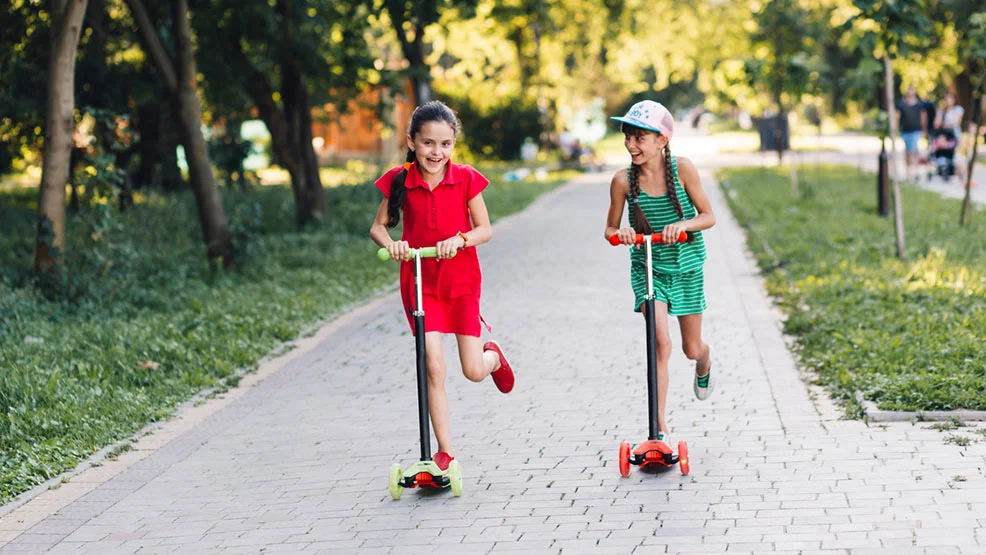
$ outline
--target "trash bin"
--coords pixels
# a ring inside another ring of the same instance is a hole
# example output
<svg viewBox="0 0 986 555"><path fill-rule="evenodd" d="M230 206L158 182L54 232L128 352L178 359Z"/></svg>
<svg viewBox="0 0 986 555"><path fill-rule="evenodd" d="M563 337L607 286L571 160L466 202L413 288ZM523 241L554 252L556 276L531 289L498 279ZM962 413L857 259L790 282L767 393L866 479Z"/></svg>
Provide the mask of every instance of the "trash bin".
<svg viewBox="0 0 986 555"><path fill-rule="evenodd" d="M776 151L778 148L778 120L780 116L775 115L757 119L757 125L760 141L760 151ZM788 123L786 116L780 119L780 130L781 150L790 150Z"/></svg>

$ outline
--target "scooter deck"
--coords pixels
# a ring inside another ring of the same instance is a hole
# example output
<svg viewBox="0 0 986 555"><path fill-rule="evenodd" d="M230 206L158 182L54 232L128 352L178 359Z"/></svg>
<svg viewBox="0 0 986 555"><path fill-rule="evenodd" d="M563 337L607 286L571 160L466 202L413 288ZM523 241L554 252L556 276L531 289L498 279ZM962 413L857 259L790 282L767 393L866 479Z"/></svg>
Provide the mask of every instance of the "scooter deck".
<svg viewBox="0 0 986 555"><path fill-rule="evenodd" d="M448 472L448 470L442 471L434 461L418 461L407 468L404 472L404 476L401 485L406 488L412 488L416 487L436 489L449 487L451 483Z"/></svg>
<svg viewBox="0 0 986 555"><path fill-rule="evenodd" d="M660 440L647 440L636 447L633 451L630 457L630 463L641 466L650 466L654 465L669 466L676 464L678 461L678 457L670 447L664 442Z"/></svg>

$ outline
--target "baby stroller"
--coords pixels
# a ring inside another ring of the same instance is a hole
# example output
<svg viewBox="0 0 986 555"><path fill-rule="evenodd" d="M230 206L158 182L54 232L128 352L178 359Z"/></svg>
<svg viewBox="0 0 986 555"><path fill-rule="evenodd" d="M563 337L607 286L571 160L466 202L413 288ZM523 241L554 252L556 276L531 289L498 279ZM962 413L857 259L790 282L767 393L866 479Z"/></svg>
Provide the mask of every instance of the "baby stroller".
<svg viewBox="0 0 986 555"><path fill-rule="evenodd" d="M932 132L929 147L929 162L931 165L928 175L929 182L935 175L942 177L946 182L954 175L956 170L954 159L958 141L953 130L946 128L939 128Z"/></svg>

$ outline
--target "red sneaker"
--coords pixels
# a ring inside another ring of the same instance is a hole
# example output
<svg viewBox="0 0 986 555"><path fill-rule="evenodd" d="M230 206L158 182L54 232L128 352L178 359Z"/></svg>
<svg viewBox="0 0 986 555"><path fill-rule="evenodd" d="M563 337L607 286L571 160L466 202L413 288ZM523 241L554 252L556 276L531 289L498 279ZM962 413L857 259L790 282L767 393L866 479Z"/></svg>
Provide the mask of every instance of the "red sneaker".
<svg viewBox="0 0 986 555"><path fill-rule="evenodd" d="M484 346L484 351L493 351L498 355L500 363L500 367L490 374L497 388L504 394L508 393L513 389L515 381L515 375L509 362L503 353L499 345L496 341L490 340Z"/></svg>
<svg viewBox="0 0 986 555"><path fill-rule="evenodd" d="M440 470L445 471L447 470L451 461L455 459L446 452L440 451L434 454L432 458L433 462L437 465Z"/></svg>

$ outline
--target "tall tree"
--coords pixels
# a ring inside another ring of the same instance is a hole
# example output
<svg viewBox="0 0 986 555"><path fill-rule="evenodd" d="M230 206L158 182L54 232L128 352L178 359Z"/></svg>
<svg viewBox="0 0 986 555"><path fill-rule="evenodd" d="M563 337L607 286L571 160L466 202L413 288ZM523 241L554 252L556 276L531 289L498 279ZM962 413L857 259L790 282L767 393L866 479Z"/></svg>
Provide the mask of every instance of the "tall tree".
<svg viewBox="0 0 986 555"><path fill-rule="evenodd" d="M895 223L896 251L898 258L905 258L905 244L903 210L896 156L895 138L897 131L893 70L893 57L906 56L925 47L931 25L925 0L853 0L856 12L849 20L848 30L863 49L884 62L884 92L890 127L891 153L890 167L893 178L893 196Z"/></svg>
<svg viewBox="0 0 986 555"><path fill-rule="evenodd" d="M938 34L946 35L950 33L954 34L954 39L946 44L941 45L957 58L958 67L954 69L953 83L959 105L971 107L975 96L975 81L979 74L980 64L976 51L974 35L978 32L974 22L974 16L986 12L986 0L938 0L930 4L931 18L943 27Z"/></svg>
<svg viewBox="0 0 986 555"><path fill-rule="evenodd" d="M969 43L967 47L969 52L967 71L975 68L979 72L973 88L970 119L974 125L973 142L972 150L969 157L964 186L965 190L960 212L959 225L965 225L971 217L971 193L972 177L978 154L978 138L981 132L986 101L983 90L986 85L986 13L978 13L970 16L969 26L966 32Z"/></svg>
<svg viewBox="0 0 986 555"><path fill-rule="evenodd" d="M433 99L433 90L431 84L431 68L426 59L429 52L429 46L425 40L426 29L439 21L443 10L458 8L460 17L471 18L478 0L431 0L425 1L403 0L381 0L377 6L388 14L394 31L401 46L402 52L409 65L408 74L414 86L416 104L420 105Z"/></svg>
<svg viewBox="0 0 986 555"><path fill-rule="evenodd" d="M48 86L43 165L38 205L38 223L34 256L35 272L45 272L60 263L65 241L65 189L69 176L70 157L75 120L75 75L76 53L87 2L83 0L52 0L51 8L50 58L48 68Z"/></svg>
<svg viewBox="0 0 986 555"><path fill-rule="evenodd" d="M810 85L810 73L807 61L810 55L811 46L808 41L812 33L810 24L809 11L801 6L798 0L770 0L755 17L758 28L753 34L753 43L758 55L749 61L752 66L749 74L755 81L759 81L769 90L775 109L774 130L778 160L782 160L787 135L789 106L785 99L799 100L802 94Z"/></svg>
<svg viewBox="0 0 986 555"><path fill-rule="evenodd" d="M142 45L169 91L178 121L179 133L188 164L190 181L197 203L199 217L209 259L221 259L225 266L231 266L233 262L228 225L217 184L213 174L205 140L201 130L202 110L196 87L197 72L187 0L170 0L171 26L169 30L174 42L175 58L168 54L158 30L141 0L126 0L137 25Z"/></svg>
<svg viewBox="0 0 986 555"><path fill-rule="evenodd" d="M199 30L202 70L209 78L206 88L207 98L219 113L248 113L253 107L269 129L274 162L289 171L296 208L296 220L299 226L326 215L326 196L318 173L318 162L312 141L312 107L330 102L342 108L368 82L373 62L364 39L367 22L366 8L362 0L328 1L277 0L273 4L261 3L242 4L237 0L218 0L197 9L194 20Z"/></svg>

